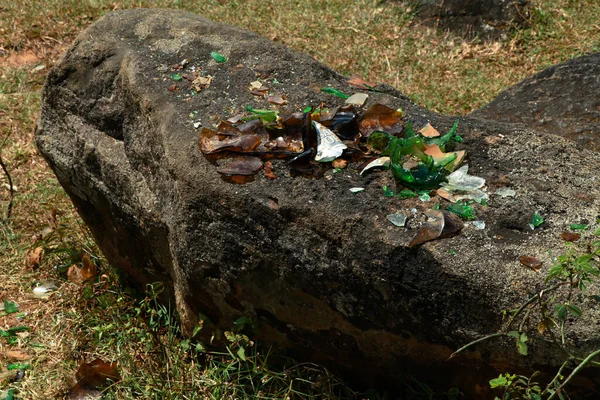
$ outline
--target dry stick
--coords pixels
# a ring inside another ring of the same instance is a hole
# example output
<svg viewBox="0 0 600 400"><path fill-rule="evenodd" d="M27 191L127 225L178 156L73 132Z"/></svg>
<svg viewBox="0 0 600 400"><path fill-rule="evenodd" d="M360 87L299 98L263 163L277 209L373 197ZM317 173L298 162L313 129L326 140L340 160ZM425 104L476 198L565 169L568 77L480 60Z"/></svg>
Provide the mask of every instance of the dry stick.
<svg viewBox="0 0 600 400"><path fill-rule="evenodd" d="M11 176L2 158L1 153L0 154L0 165L2 169L7 177L9 183L10 197L7 209L6 216L6 220L10 219L12 211L13 202L14 196L14 188Z"/></svg>
<svg viewBox="0 0 600 400"><path fill-rule="evenodd" d="M590 354L580 363L557 389L548 399L549 400L553 399L556 395L560 393L564 387L580 370L584 368L586 364L592 360L595 357L600 354L600 349L595 351Z"/></svg>

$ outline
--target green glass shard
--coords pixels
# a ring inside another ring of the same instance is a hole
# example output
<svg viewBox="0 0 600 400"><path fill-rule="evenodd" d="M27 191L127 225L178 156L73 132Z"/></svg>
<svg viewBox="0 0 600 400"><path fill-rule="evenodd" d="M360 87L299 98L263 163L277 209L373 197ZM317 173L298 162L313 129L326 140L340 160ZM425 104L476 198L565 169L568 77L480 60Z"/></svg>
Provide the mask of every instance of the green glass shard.
<svg viewBox="0 0 600 400"><path fill-rule="evenodd" d="M223 63L227 61L227 58L221 54L213 51L213 52L210 53L211 57L218 63Z"/></svg>
<svg viewBox="0 0 600 400"><path fill-rule="evenodd" d="M545 220L544 219L541 215L536 212L535 212L532 217L531 225L535 228L536 228L543 224Z"/></svg>
<svg viewBox="0 0 600 400"><path fill-rule="evenodd" d="M250 106L246 106L245 110L254 114L254 115L247 117L240 118L243 120L249 120L259 118L264 122L275 122L278 117L278 112L274 110L255 109Z"/></svg>
<svg viewBox="0 0 600 400"><path fill-rule="evenodd" d="M418 195L414 191L404 188L406 189L402 189L397 195L399 197L404 199L409 198L417 197Z"/></svg>
<svg viewBox="0 0 600 400"><path fill-rule="evenodd" d="M183 78L180 74L176 73L172 73L174 74L171 74L171 79L178 82L183 80Z"/></svg>
<svg viewBox="0 0 600 400"><path fill-rule="evenodd" d="M302 110L303 113L307 113L312 112L312 106L308 106Z"/></svg>
<svg viewBox="0 0 600 400"><path fill-rule="evenodd" d="M384 194L384 196L387 197L394 197L395 194L394 191L386 186L384 186L382 187Z"/></svg>
<svg viewBox="0 0 600 400"><path fill-rule="evenodd" d="M427 145L434 145L434 144L438 145L441 151L445 151L445 145L451 140L455 140L459 121L457 119L448 133L440 137L427 138L423 138ZM462 142L462 137L459 138L458 142Z"/></svg>
<svg viewBox="0 0 600 400"><path fill-rule="evenodd" d="M588 227L588 225L586 224L571 224L569 225L572 230L586 230Z"/></svg>
<svg viewBox="0 0 600 400"><path fill-rule="evenodd" d="M464 203L456 202L458 203L451 204L447 207L447 211L457 214L461 219L466 220L471 220L476 218L476 211L470 206Z"/></svg>
<svg viewBox="0 0 600 400"><path fill-rule="evenodd" d="M331 94L343 99L348 99L350 96L336 89L329 87L323 87L325 88L321 88L321 91L325 93Z"/></svg>

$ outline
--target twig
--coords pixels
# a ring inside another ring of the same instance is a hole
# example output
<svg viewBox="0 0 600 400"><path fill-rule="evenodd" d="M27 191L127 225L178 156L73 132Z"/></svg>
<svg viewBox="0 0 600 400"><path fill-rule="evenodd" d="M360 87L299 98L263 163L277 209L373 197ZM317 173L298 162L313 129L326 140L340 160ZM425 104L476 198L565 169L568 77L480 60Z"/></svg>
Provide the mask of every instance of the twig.
<svg viewBox="0 0 600 400"><path fill-rule="evenodd" d="M14 188L11 176L9 172L7 167L2 158L1 151L4 146L10 135L8 135L5 139L0 146L0 165L2 169L8 180L9 186L10 196L6 214L6 220L9 220L11 216L13 204L14 194Z"/></svg>
<svg viewBox="0 0 600 400"><path fill-rule="evenodd" d="M561 392L568 382L584 368L586 364L592 360L595 357L600 354L600 349L593 352L586 357L571 373L548 399L548 400L552 400L555 396Z"/></svg>
<svg viewBox="0 0 600 400"><path fill-rule="evenodd" d="M471 342L465 345L450 355L446 361L450 360L458 354L471 346L483 341L496 337L500 336L504 336L507 334L502 332L501 332L499 333L491 334Z"/></svg>

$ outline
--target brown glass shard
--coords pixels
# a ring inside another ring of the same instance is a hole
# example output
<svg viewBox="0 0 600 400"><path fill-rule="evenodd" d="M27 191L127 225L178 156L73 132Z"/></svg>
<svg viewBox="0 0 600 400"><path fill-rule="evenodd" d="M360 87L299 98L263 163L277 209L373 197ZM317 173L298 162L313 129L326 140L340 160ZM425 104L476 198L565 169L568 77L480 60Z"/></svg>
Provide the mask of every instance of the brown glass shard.
<svg viewBox="0 0 600 400"><path fill-rule="evenodd" d="M201 151L206 155L217 153L222 151L243 152L249 152L254 150L261 142L260 136L251 134L244 135L236 128L229 123L222 121L217 131L203 127L199 136L199 143Z"/></svg>
<svg viewBox="0 0 600 400"><path fill-rule="evenodd" d="M253 175L263 168L263 164L259 157L245 156L240 156L221 161L224 165L218 167L217 172L224 175L240 175L244 176L249 175Z"/></svg>
<svg viewBox="0 0 600 400"><path fill-rule="evenodd" d="M446 211L434 210L428 210L424 213L427 215L428 219L417 232L407 247L411 248L429 241L437 239L453 237L461 231L464 225L460 218L454 214Z"/></svg>
<svg viewBox="0 0 600 400"><path fill-rule="evenodd" d="M402 112L381 104L374 104L369 108L358 122L358 127L360 132L363 137L369 137L372 132L378 130L384 131L392 135L397 135L403 132L402 117Z"/></svg>

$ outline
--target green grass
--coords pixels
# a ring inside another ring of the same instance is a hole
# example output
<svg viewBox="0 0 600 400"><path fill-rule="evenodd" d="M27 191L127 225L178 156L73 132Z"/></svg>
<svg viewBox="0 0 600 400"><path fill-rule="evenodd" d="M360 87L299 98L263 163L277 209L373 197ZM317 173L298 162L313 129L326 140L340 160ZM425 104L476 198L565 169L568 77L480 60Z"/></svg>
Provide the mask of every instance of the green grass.
<svg viewBox="0 0 600 400"><path fill-rule="evenodd" d="M246 399L263 398L318 399L367 398L366 394L358 394L322 367L292 362L278 367L271 366L268 350L250 342L239 332L233 333L227 349L207 353L200 344L180 338L178 324L165 307L155 304L151 295L141 302L103 260L90 235L33 144L33 130L41 99L40 92L45 75L79 32L107 12L116 9L149 6L185 9L215 20L240 26L309 54L342 73L392 85L425 107L449 114L465 114L489 102L504 88L550 65L589 52L600 51L599 4L596 0L532 0L532 11L528 27L513 30L505 41L496 43L470 41L421 25L401 1L355 0L275 1L271 0L217 1L24 0L18 1L0 0L0 57L0 82L0 155L8 167L17 190L11 220L4 219L9 197L4 174L0 174L0 245L1 299L17 301L25 314L21 322L9 315L0 315L0 325L6 327L21 323L31 328L29 334L7 348L18 348L31 354L31 368L22 382L0 387L0 394L9 387L18 389L17 398L30 399L60 398L68 392L81 359L118 360L122 380L106 389L106 399L148 398L153 399ZM68 266L81 263L81 253L91 254L101 271L93 285L80 286L65 279ZM424 399L449 397L440 393L435 397L421 381L404 376L405 398ZM52 280L59 288L48 301L30 299L33 286ZM27 253L38 247L44 248L44 255L36 270L26 264ZM4 366L10 361L0 351L0 361ZM243 347L245 360L239 354Z"/></svg>

